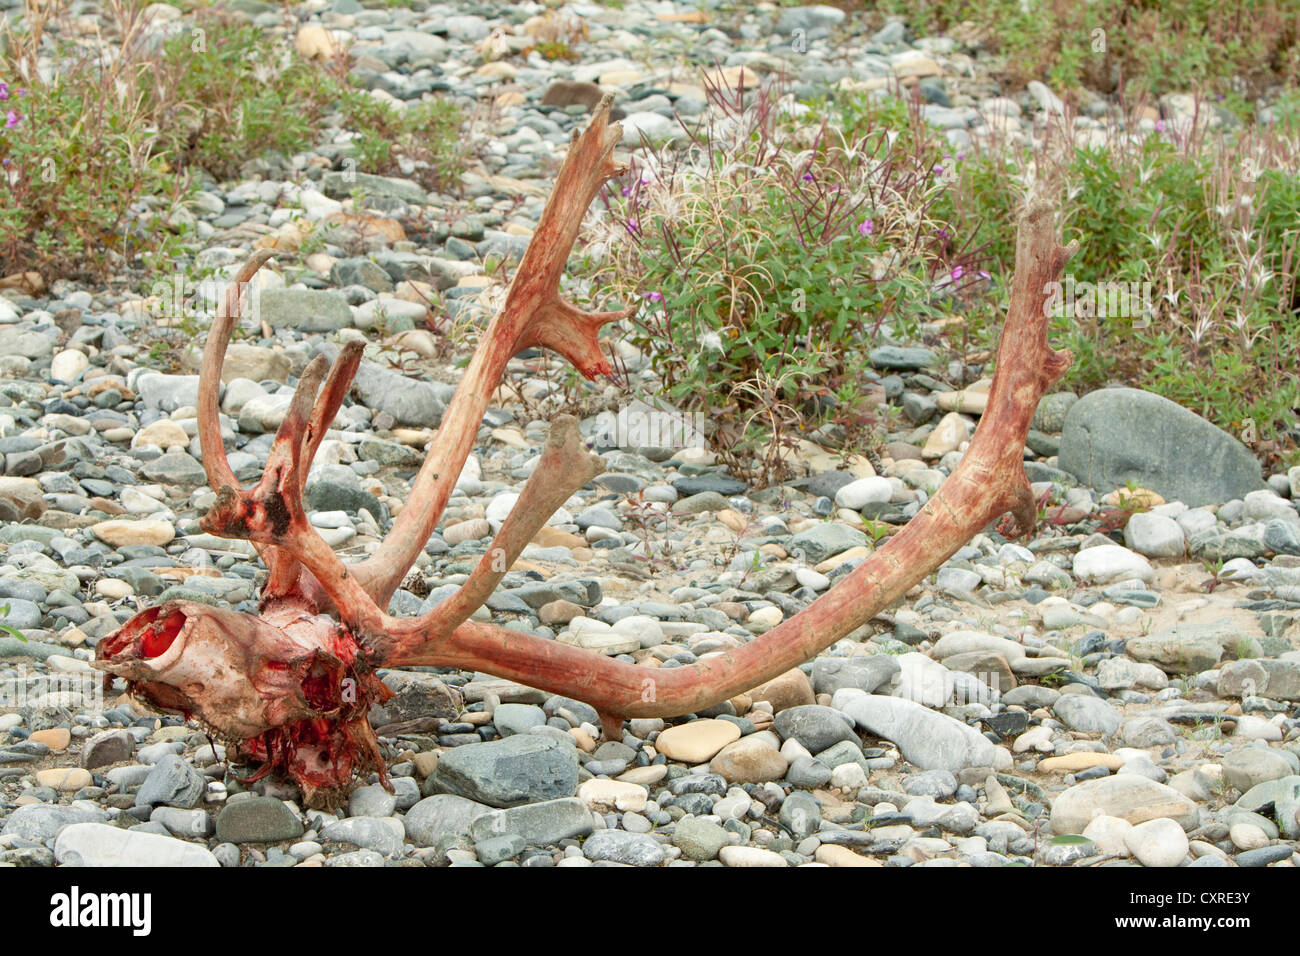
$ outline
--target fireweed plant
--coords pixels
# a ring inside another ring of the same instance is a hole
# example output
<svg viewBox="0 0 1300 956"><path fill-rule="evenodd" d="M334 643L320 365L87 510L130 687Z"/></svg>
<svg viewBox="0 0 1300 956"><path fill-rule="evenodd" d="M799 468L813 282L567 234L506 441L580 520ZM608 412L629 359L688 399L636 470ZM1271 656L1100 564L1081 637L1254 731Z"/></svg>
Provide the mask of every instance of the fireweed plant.
<svg viewBox="0 0 1300 956"><path fill-rule="evenodd" d="M987 281L974 251L956 244L954 226L933 216L934 198L945 189L944 150L927 137L900 135L868 118L848 137L806 104L794 103L780 83L752 92L708 86L709 118L673 153L645 145L626 178L604 193L609 233L596 243L597 280L622 299L643 304L630 330L630 341L646 353L675 405L709 414L726 449L737 442L750 453L821 423L832 409L852 408L864 402L872 383L862 375L868 349L890 340L917 340L925 323L943 316L972 284ZM764 478L779 477L779 462L763 466Z"/></svg>
<svg viewBox="0 0 1300 956"><path fill-rule="evenodd" d="M1245 441L1270 468L1300 462L1300 351L1300 138L1300 118L1281 110L1275 124L1228 130L1201 123L1159 122L1142 135L1110 128L1103 141L1081 148L1049 129L1046 146L1035 154L1007 146L972 153L938 209L960 222L993 254L989 267L998 277L1009 277L1013 251L998 240L1030 175L1062 203L1065 238L1081 240L1081 251L1069 270L1078 282L1111 283L1147 294L1150 311L1105 315L1081 307L1055 315L1052 335L1076 357L1061 385L1082 393L1115 381L1153 391L1194 411ZM1001 305L992 295L977 302L967 317L990 319ZM976 339L986 347L994 346L987 321L977 324ZM1125 127L1139 129L1135 102Z"/></svg>
<svg viewBox="0 0 1300 956"><path fill-rule="evenodd" d="M407 175L429 188L454 188L471 152L460 133L465 117L457 104L437 97L398 112L351 85L347 56L325 65L302 60L287 40L274 37L220 7L196 11L191 29L167 33L151 22L145 0L105 0L106 33L92 42L74 42L67 5L29 3L22 14L0 26L0 78L6 82L0 108L0 275L30 269L55 277L101 279L111 275L149 276L193 252L189 216L180 207L193 197L197 177L228 179L239 175L245 164L276 153L282 158L310 148L333 125L353 135L349 156L358 172L390 174L407 162ZM54 62L54 70L37 69L45 60Z"/></svg>

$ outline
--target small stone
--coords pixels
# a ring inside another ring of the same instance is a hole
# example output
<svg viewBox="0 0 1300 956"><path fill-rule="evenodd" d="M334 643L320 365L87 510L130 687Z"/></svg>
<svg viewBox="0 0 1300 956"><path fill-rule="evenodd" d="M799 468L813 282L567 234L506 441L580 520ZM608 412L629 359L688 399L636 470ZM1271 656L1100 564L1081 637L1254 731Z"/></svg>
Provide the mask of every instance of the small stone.
<svg viewBox="0 0 1300 956"><path fill-rule="evenodd" d="M727 867L788 867L789 863L779 854L762 848L743 846L727 846L720 849L718 857Z"/></svg>
<svg viewBox="0 0 1300 956"><path fill-rule="evenodd" d="M927 438L922 448L922 457L926 459L938 459L949 452L957 450L959 446L969 438L970 433L968 421L957 412L950 412L941 419Z"/></svg>
<svg viewBox="0 0 1300 956"><path fill-rule="evenodd" d="M761 783L778 780L784 777L788 765L786 759L777 749L761 737L768 736L756 734L740 739L723 747L710 763L710 770L722 776L730 783Z"/></svg>
<svg viewBox="0 0 1300 956"><path fill-rule="evenodd" d="M1099 853L1104 856L1115 856L1126 857L1131 855L1124 839L1134 827L1128 820L1108 815L1098 815L1091 820L1083 831L1082 835L1093 841Z"/></svg>
<svg viewBox="0 0 1300 956"><path fill-rule="evenodd" d="M447 544L453 547L466 541L473 541L488 537L491 533L491 527L487 519L473 519L461 522L444 529L441 535Z"/></svg>
<svg viewBox="0 0 1300 956"><path fill-rule="evenodd" d="M1186 545L1182 529L1173 518L1149 512L1139 512L1131 516L1124 530L1125 543L1136 552L1147 557L1164 558L1174 558L1184 555Z"/></svg>
<svg viewBox="0 0 1300 956"><path fill-rule="evenodd" d="M1188 852L1189 842L1183 827L1172 819L1160 818L1136 824L1124 837L1125 844L1136 859L1145 866L1156 867L1175 867L1182 863Z"/></svg>
<svg viewBox="0 0 1300 956"><path fill-rule="evenodd" d="M120 729L109 729L101 732L88 739L82 747L81 765L89 770L129 760L134 753L135 741L128 731Z"/></svg>
<svg viewBox="0 0 1300 956"><path fill-rule="evenodd" d="M797 739L811 754L816 754L841 741L858 742L857 735L850 720L833 708L816 705L789 708L778 714L773 724L773 729L784 741L791 738Z"/></svg>
<svg viewBox="0 0 1300 956"><path fill-rule="evenodd" d="M136 806L154 806L159 804L187 809L197 806L206 788L206 778L175 753L169 753L159 759L136 793Z"/></svg>
<svg viewBox="0 0 1300 956"><path fill-rule="evenodd" d="M91 532L106 544L117 548L135 545L145 545L162 546L171 542L175 536L175 530L170 522L157 520L109 520L92 525Z"/></svg>
<svg viewBox="0 0 1300 956"><path fill-rule="evenodd" d="M706 719L692 721L669 728L660 733L654 744L656 750L670 759L692 764L701 764L709 761L726 745L741 738L741 730L736 724L718 719Z"/></svg>
<svg viewBox="0 0 1300 956"><path fill-rule="evenodd" d="M722 848L728 845L730 836L727 830L713 822L695 817L680 820L675 826L673 838L674 845L681 849L686 858L698 861L706 861L716 859Z"/></svg>
<svg viewBox="0 0 1300 956"><path fill-rule="evenodd" d="M889 479L877 476L855 480L841 487L835 494L835 502L838 506L857 511L869 504L888 503L892 497L893 489Z"/></svg>
<svg viewBox="0 0 1300 956"><path fill-rule="evenodd" d="M382 818L391 816L396 808L397 798L378 784L356 788L349 796L348 813L349 817L373 817Z"/></svg>
<svg viewBox="0 0 1300 956"><path fill-rule="evenodd" d="M89 366L89 359L83 352L73 349L66 349L56 354L51 363L50 376L53 381L63 384L73 384Z"/></svg>
<svg viewBox="0 0 1300 956"><path fill-rule="evenodd" d="M883 865L881 862L854 852L847 847L833 844L821 844L814 853L814 860L832 867L878 867Z"/></svg>
<svg viewBox="0 0 1300 956"><path fill-rule="evenodd" d="M176 422L168 419L161 419L148 425L136 432L131 441L131 448L156 447L166 450L172 448L188 449L190 438L183 427Z"/></svg>
<svg viewBox="0 0 1300 956"><path fill-rule="evenodd" d="M1233 844L1238 850L1245 851L1261 849L1269 844L1269 837L1264 830L1254 824L1244 823L1238 823L1229 828L1229 837Z"/></svg>
<svg viewBox="0 0 1300 956"><path fill-rule="evenodd" d="M493 723L503 738L525 733L533 728L545 725L547 718L542 708L531 704L508 703L498 705L493 712Z"/></svg>
<svg viewBox="0 0 1300 956"><path fill-rule="evenodd" d="M617 812L639 812L645 809L648 799L646 788L637 784L603 779L593 779L585 782L578 789L578 797L588 809L601 813Z"/></svg>
<svg viewBox="0 0 1300 956"><path fill-rule="evenodd" d="M29 735L28 740L46 745L53 753L61 753L67 749L71 740L71 734L69 729L61 727L35 731Z"/></svg>
<svg viewBox="0 0 1300 956"><path fill-rule="evenodd" d="M1079 551L1073 562L1073 573L1080 580L1086 583L1103 585L1134 578L1149 582L1154 578L1154 570L1145 557L1127 548L1116 545L1101 545Z"/></svg>
<svg viewBox="0 0 1300 956"><path fill-rule="evenodd" d="M812 705L816 702L813 686L806 674L800 668L794 668L750 692L751 700L756 703L762 701L771 702L773 714L778 714L791 707Z"/></svg>
<svg viewBox="0 0 1300 956"><path fill-rule="evenodd" d="M93 781L91 775L87 770L80 768L51 768L37 771L35 777L38 785L66 792L72 792L91 785Z"/></svg>
<svg viewBox="0 0 1300 956"><path fill-rule="evenodd" d="M280 842L300 838L304 831L302 822L282 801L271 797L253 797L227 803L216 819L216 834L219 841L232 844Z"/></svg>
<svg viewBox="0 0 1300 956"><path fill-rule="evenodd" d="M610 861L633 866L658 866L667 857L663 848L651 835L633 833L621 830L605 829L595 832L587 838L582 847L584 856L591 861Z"/></svg>

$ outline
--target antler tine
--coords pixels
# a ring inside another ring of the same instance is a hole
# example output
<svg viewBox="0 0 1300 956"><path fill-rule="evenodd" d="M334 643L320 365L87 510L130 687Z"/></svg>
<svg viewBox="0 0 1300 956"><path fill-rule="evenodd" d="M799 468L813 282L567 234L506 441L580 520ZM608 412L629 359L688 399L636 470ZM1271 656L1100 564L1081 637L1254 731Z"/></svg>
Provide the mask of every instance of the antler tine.
<svg viewBox="0 0 1300 956"><path fill-rule="evenodd" d="M363 342L349 342L342 348L331 367L310 420L305 446L305 465L299 470L299 481L300 489L304 488L311 464L329 426L333 421L359 368L364 350Z"/></svg>
<svg viewBox="0 0 1300 956"><path fill-rule="evenodd" d="M289 457L284 494L294 507L302 508L302 498L312 462L329 425L335 417L359 366L364 349L363 343L351 342L342 349L329 369L328 376L323 376L324 356L317 356L304 372L289 411L279 429L268 459L266 473L271 473L279 469L285 456ZM283 596L307 584L300 579L302 564L288 548L271 546L262 553L270 572L263 590L263 601ZM314 397L315 403L308 422L306 412Z"/></svg>
<svg viewBox="0 0 1300 956"><path fill-rule="evenodd" d="M468 455L489 400L512 356L532 345L556 350L588 377L611 372L597 340L599 327L631 314L633 310L595 313L581 310L559 296L559 281L589 204L606 180L627 170L625 165L614 161L611 154L621 140L622 128L608 121L613 97L605 96L582 135L576 134L536 229L511 284L504 305L487 328L441 424L431 452L417 476L407 502L380 546L353 569L378 604L384 607L436 527Z"/></svg>
<svg viewBox="0 0 1300 956"><path fill-rule="evenodd" d="M203 463L210 485L214 491L224 487L239 488L225 452L219 420L219 397L224 359L233 332L239 321L241 299L250 279L273 254L272 250L259 250L248 259L227 287L221 304L218 309L204 350L200 375L198 402L198 431Z"/></svg>
<svg viewBox="0 0 1300 956"><path fill-rule="evenodd" d="M427 639L428 635L449 634L485 602L533 537L570 495L604 470L604 462L598 457L587 453L580 437L577 418L561 414L553 421L545 450L509 515L469 578L459 590L427 614L417 619L396 619L383 634L366 638L381 658L391 653L390 646L412 639Z"/></svg>
<svg viewBox="0 0 1300 956"><path fill-rule="evenodd" d="M309 420L316 420L312 410L329 363L325 357L318 355L308 365L301 376L285 416L278 429L268 456L263 482L269 480L278 485L282 483L299 491L305 484L304 450L310 439Z"/></svg>

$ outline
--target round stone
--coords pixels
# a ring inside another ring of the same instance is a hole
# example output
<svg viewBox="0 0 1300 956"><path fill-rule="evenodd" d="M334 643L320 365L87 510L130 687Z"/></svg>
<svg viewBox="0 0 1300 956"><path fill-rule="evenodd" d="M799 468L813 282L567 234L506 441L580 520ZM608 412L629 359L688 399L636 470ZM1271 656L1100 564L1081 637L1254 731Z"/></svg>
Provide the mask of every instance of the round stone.
<svg viewBox="0 0 1300 956"><path fill-rule="evenodd" d="M741 730L737 724L717 719L706 719L693 721L668 728L660 733L654 743L655 749L670 759L692 764L699 764L709 761L728 744L741 738Z"/></svg>
<svg viewBox="0 0 1300 956"><path fill-rule="evenodd" d="M1134 857L1145 867L1177 867L1188 854L1189 842L1186 833L1180 824L1169 818L1158 818L1135 825L1124 837L1125 844Z"/></svg>

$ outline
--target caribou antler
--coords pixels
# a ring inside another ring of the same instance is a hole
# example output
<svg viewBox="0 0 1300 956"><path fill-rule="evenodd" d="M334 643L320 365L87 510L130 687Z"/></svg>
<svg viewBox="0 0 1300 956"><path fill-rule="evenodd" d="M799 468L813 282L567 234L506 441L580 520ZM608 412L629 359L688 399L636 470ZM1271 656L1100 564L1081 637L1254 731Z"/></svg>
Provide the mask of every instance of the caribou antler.
<svg viewBox="0 0 1300 956"><path fill-rule="evenodd" d="M320 356L306 368L272 446L264 475L251 490L240 487L226 458L217 415L222 360L239 315L240 291L269 256L259 252L241 270L218 311L204 354L199 399L199 430L206 472L217 498L201 526L215 535L251 540L269 567L257 617L179 600L142 612L98 646L98 667L127 679L132 692L161 707L196 718L237 746L237 752L289 773L312 803L335 803L357 771L384 768L377 740L366 719L368 705L391 694L373 673L380 666L427 665L473 668L586 701L598 708L606 735L618 738L624 717L692 713L758 685L808 658L864 623L935 569L988 523L1010 510L1020 534L1034 527L1034 504L1022 466L1022 449L1038 400L1069 365L1070 355L1047 346L1045 301L1073 250L1058 246L1051 207L1035 201L1021 219L1013 291L987 410L959 467L904 529L804 611L741 647L672 670L633 665L560 643L469 620L552 513L604 467L582 447L574 418L557 416L542 457L490 548L463 586L439 606L418 618L393 618L383 610L436 526L474 441L483 414L510 358L525 347L543 346L561 353L588 377L610 371L597 343L598 328L633 311L586 313L559 297L559 279L586 210L602 183L625 169L611 158L622 131L609 123L610 98L604 99L585 133L575 139L503 306L489 326L457 390L405 506L377 550L359 564L345 565L308 521L303 496L309 465L360 364L361 347L346 346L329 370Z"/></svg>

